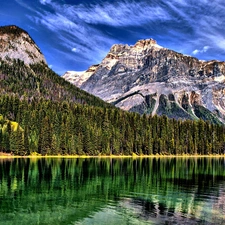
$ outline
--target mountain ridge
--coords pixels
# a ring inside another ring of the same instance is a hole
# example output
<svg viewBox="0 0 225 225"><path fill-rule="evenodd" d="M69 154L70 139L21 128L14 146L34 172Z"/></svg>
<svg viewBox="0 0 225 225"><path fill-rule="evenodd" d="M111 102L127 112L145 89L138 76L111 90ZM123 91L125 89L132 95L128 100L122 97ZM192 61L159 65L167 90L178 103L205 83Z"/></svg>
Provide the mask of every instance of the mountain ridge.
<svg viewBox="0 0 225 225"><path fill-rule="evenodd" d="M224 102L225 98L224 93L225 87L224 83L225 79L225 62L221 62L216 60L206 61L199 60L195 57L187 56L169 49L159 46L155 40L151 39L137 41L136 44L129 46L128 45L116 44L112 46L109 52L99 65L96 66L92 73L87 76L87 71L76 77L65 75L63 77L80 88L87 91L120 108L129 111L151 114L166 115L171 118L180 119L200 119L209 120L217 123L224 122L225 110L225 106ZM84 75L87 79L82 82Z"/></svg>
<svg viewBox="0 0 225 225"><path fill-rule="evenodd" d="M22 61L26 64L42 63L47 64L46 60L44 56L39 48L34 41L26 31L14 25L11 25L7 26L1 26L0 29L0 53L1 57L3 60L14 59L18 59Z"/></svg>

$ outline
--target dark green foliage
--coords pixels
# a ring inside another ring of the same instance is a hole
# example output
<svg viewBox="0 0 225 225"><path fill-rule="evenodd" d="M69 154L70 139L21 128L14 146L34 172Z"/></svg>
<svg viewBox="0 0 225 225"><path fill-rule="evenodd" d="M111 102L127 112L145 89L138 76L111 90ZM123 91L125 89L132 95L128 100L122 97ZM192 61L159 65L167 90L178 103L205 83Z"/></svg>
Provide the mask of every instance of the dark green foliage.
<svg viewBox="0 0 225 225"><path fill-rule="evenodd" d="M55 155L60 154L65 155L69 154L72 155L76 154L97 155L101 154L105 155L116 154L131 155L133 152L139 155L146 154L224 154L225 127L211 124L202 120L196 121L181 121L167 118L165 115L161 117L157 116L152 117L147 115L141 116L136 113L130 113L114 108L106 108L63 102L55 102L48 100L44 100L35 102L26 100L20 100L16 97L10 97L2 96L0 99L0 111L5 115L21 115L16 117L22 128L15 131L11 130L10 121L7 125L1 132L1 139L0 147L2 151L23 155L35 152L44 155ZM4 110L6 101L10 105L14 105L16 101L17 107L11 107L8 111ZM23 109L23 112L18 112Z"/></svg>
<svg viewBox="0 0 225 225"><path fill-rule="evenodd" d="M11 63L0 60L0 94L3 95L7 94L10 95L16 95L22 98L28 99L30 101L34 100L34 102L39 101L42 99L48 99L54 101L61 101L74 102L82 104L87 104L96 106L107 107L112 107L110 104L106 103L100 99L78 88L66 81L62 78L56 74L44 64L37 64L28 66L23 63L23 61L17 60L12 60ZM14 106L12 106L6 103L5 107L9 108ZM11 119L14 120L16 115L13 114ZM17 107L18 103L16 101L14 107Z"/></svg>
<svg viewBox="0 0 225 225"><path fill-rule="evenodd" d="M146 100L139 105L136 105L132 107L129 111L132 112L136 112L140 114L151 114L153 112L156 102L156 100L154 98L155 95L153 94L154 95L149 95L143 96L142 94L142 97Z"/></svg>
<svg viewBox="0 0 225 225"><path fill-rule="evenodd" d="M24 144L24 136L23 138L24 133L19 127L19 125L16 130L17 131L11 132L11 136L10 134L9 139L10 147L9 145L10 151L13 153L11 154L18 155L26 155Z"/></svg>
<svg viewBox="0 0 225 225"><path fill-rule="evenodd" d="M191 108L190 107L188 100L188 95L184 95L182 99L182 108L187 111Z"/></svg>
<svg viewBox="0 0 225 225"><path fill-rule="evenodd" d="M146 104L147 103L143 102L139 105L136 105L130 108L129 111L130 112L135 112L140 114L144 114L146 111Z"/></svg>
<svg viewBox="0 0 225 225"><path fill-rule="evenodd" d="M183 119L193 119L193 116L191 114L184 110L182 110L182 108L178 106L176 102L173 99L171 94L170 96L169 94L169 98L165 95L161 94L159 100L159 105L157 110L157 114L160 115L166 115L170 118ZM170 101L169 99L171 99L173 100Z"/></svg>
<svg viewBox="0 0 225 225"><path fill-rule="evenodd" d="M215 124L222 124L219 120L218 118L217 120L217 115L213 116L212 116L211 112L207 109L200 105L195 105L194 110L195 113L197 117L204 120L204 121L208 121Z"/></svg>
<svg viewBox="0 0 225 225"><path fill-rule="evenodd" d="M156 101L153 97L155 96L153 95L146 95L145 98L145 100L147 104L147 112L145 113L150 114L152 113L156 103Z"/></svg>

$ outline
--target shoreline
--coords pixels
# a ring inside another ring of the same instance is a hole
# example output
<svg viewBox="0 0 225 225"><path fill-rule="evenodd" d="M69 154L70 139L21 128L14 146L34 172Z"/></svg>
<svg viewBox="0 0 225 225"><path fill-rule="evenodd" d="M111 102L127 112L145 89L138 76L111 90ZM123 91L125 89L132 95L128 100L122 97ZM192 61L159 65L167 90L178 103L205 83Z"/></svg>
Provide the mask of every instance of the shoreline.
<svg viewBox="0 0 225 225"><path fill-rule="evenodd" d="M45 158L65 158L78 159L97 158L101 159L108 158L116 158L120 159L127 158L132 158L134 159L139 158L137 159L146 158L225 158L225 154L220 154L222 155L217 154L213 155L139 155L141 156L137 155L133 154L135 155L98 155L94 156L82 155L44 155L46 156L38 155L21 156L7 155L0 155L0 159L5 159L28 158L32 159Z"/></svg>

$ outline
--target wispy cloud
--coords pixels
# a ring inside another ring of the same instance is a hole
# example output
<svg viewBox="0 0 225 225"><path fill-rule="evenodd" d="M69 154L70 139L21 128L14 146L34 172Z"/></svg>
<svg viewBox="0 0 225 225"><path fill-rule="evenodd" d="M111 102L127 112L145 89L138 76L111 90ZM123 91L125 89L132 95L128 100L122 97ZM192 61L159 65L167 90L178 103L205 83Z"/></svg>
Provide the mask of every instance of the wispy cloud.
<svg viewBox="0 0 225 225"><path fill-rule="evenodd" d="M63 12L73 18L75 16L84 22L91 24L103 24L113 26L142 26L150 21L161 20L169 20L170 18L169 14L161 7L156 5L151 5L147 2L123 1L119 1L114 4L110 3L100 4L93 4L88 7L83 4L76 6L64 5L63 7L59 6L62 10L63 8Z"/></svg>
<svg viewBox="0 0 225 225"><path fill-rule="evenodd" d="M32 6L29 5L31 4L27 4L24 0L16 0L14 1L18 3L18 4L31 11L35 11L35 8L34 10Z"/></svg>
<svg viewBox="0 0 225 225"><path fill-rule="evenodd" d="M86 59L92 60L92 61L98 57L99 60L104 57L104 56L108 50L108 46L116 42L109 37L105 36L102 32L96 29L89 26L85 26L82 22L75 19L72 20L64 15L60 14L60 11L55 13L45 12L41 12L43 13L38 12L38 16L30 18L38 24L41 24L46 27L50 30L57 34L57 36L60 40L60 44L65 47L69 50L79 54L82 57Z"/></svg>
<svg viewBox="0 0 225 225"><path fill-rule="evenodd" d="M79 28L79 25L70 20L65 16L61 14L57 13L55 14L47 12L42 12L44 13L38 13L39 17L34 17L36 22L40 23L48 28L53 31L65 30L72 31L72 30L75 31Z"/></svg>
<svg viewBox="0 0 225 225"><path fill-rule="evenodd" d="M207 52L210 47L208 46L204 46L203 48L199 50L200 49L196 49L191 53L195 55L196 55L200 53L204 53Z"/></svg>
<svg viewBox="0 0 225 225"><path fill-rule="evenodd" d="M195 5L191 2L180 0L172 0L166 3L168 7L168 12L174 24L178 23L178 26L174 25L170 26L173 28L168 32L173 35L169 38L177 41L175 48L179 49L184 49L183 53L196 55L200 53L207 53L210 47L210 52L217 52L219 55L219 52L224 52L225 48L225 36L224 38L225 28L224 26L225 22L225 13L224 15L225 8L224 1L220 0L211 1L207 0L200 0L195 2ZM198 46L206 46L202 48ZM206 56L206 54L203 55Z"/></svg>
<svg viewBox="0 0 225 225"><path fill-rule="evenodd" d="M44 5L47 4L51 3L51 0L40 0L40 3Z"/></svg>

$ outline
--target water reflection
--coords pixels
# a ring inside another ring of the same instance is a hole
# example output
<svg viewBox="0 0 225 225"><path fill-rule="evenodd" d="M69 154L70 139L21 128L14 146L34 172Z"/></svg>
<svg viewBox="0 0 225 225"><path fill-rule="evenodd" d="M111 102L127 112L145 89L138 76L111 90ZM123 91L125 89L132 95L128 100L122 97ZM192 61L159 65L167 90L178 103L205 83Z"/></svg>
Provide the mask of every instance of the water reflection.
<svg viewBox="0 0 225 225"><path fill-rule="evenodd" d="M141 159L24 159L0 160L0 224L99 224L124 224L216 224L225 224L225 158L165 158L145 158Z"/></svg>

